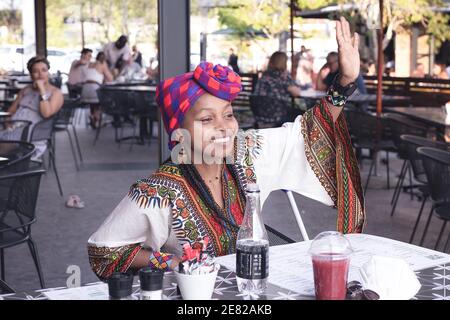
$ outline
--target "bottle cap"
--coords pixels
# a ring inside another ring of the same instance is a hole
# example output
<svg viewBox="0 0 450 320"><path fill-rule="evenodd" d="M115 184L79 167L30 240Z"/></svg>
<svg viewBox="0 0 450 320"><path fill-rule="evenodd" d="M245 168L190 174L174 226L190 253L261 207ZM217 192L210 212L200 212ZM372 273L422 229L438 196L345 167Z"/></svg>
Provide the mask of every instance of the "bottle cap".
<svg viewBox="0 0 450 320"><path fill-rule="evenodd" d="M141 290L146 291L153 291L160 290L162 289L164 272L162 270L154 269L150 268L152 267L146 267L139 270L139 274L140 284Z"/></svg>
<svg viewBox="0 0 450 320"><path fill-rule="evenodd" d="M110 296L117 299L126 297L131 295L132 293L133 275L130 273L124 273L116 272L111 275L108 281L108 287Z"/></svg>

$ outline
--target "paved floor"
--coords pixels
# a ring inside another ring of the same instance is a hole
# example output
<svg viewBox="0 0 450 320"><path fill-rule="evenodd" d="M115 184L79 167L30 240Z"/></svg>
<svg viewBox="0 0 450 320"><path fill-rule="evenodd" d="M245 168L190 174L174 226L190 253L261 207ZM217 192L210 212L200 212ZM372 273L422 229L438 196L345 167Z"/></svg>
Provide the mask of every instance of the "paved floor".
<svg viewBox="0 0 450 320"><path fill-rule="evenodd" d="M136 179L147 176L157 167L157 140L152 140L150 145L118 146L113 139L113 131L111 127L104 128L96 145L93 145L94 132L82 126L77 128L82 148L84 163L80 171L76 171L66 134L62 132L56 135L57 165L64 192L64 198L59 195L54 174L51 170L42 179L37 208L37 221L32 228L32 235L37 245L47 287L65 286L69 276L66 272L68 268L80 268L81 284L98 280L90 269L87 257L86 242L89 237L126 193L129 187ZM381 177L373 177L366 199L367 215L367 226L364 232L404 241L408 241L420 204L417 199L411 200L407 194L401 194L397 212L394 217L390 217L390 201L393 190L385 190L385 171L383 166L380 170ZM18 291L38 288L39 284L36 271L26 244L5 250L6 270L6 280ZM286 197L281 191L272 192L263 209L263 215L266 223L297 240L302 240L298 228ZM311 238L323 230L335 230L336 211L315 201L296 195L296 199L309 234ZM434 246L441 224L439 220L434 217L425 244L426 248ZM74 209L65 207L65 201L70 194L78 194L87 206L83 209ZM391 185L395 185L396 175L400 170L401 161L392 156L391 161L393 170ZM364 181L367 174L368 162L362 169ZM423 220L428 214L430 205L428 203ZM421 222L420 235L425 221Z"/></svg>

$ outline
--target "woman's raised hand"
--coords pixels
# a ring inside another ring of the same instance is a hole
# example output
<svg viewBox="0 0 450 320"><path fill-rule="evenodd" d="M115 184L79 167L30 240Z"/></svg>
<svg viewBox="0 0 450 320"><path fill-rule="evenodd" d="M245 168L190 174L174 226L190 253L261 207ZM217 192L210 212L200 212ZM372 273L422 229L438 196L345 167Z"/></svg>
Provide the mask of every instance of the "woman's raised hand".
<svg viewBox="0 0 450 320"><path fill-rule="evenodd" d="M347 20L342 16L339 21L336 22L336 37L338 45L339 62L340 76L340 84L344 86L350 83L355 81L359 74L360 70L359 40L358 32L351 35L350 26Z"/></svg>

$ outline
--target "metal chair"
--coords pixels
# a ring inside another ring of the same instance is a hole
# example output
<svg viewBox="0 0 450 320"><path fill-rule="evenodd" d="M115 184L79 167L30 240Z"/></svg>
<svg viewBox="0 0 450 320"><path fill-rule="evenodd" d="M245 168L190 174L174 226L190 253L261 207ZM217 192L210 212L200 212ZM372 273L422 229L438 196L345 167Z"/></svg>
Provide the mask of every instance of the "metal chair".
<svg viewBox="0 0 450 320"><path fill-rule="evenodd" d="M370 151L371 164L364 189L364 194L367 191L375 164L378 152L383 151L386 153L386 164L387 186L388 190L390 187L390 178L389 157L389 153L398 152L393 142L387 134L388 132L386 119L377 117L369 113L354 109L348 109L345 111L351 132L353 145L356 150L360 160L362 159L361 152L364 148Z"/></svg>
<svg viewBox="0 0 450 320"><path fill-rule="evenodd" d="M54 116L43 120L39 122L33 127L30 138L30 142L42 141L46 141L48 145L49 162L49 166L52 166L54 171L57 182L58 188L61 196L63 196L63 192L60 181L56 165L55 153L55 145L53 133L54 131L54 125L58 117Z"/></svg>
<svg viewBox="0 0 450 320"><path fill-rule="evenodd" d="M421 185L414 185L412 179L412 169L409 161L408 161L410 154L408 147L408 142L400 138L403 135L412 135L425 138L427 135L427 129L414 122L407 120L400 116L393 114L386 114L386 116L389 120L389 126L392 133L392 138L397 149L399 157L403 160L403 163L391 201L392 206L391 215L392 217L395 212L397 202L401 191L410 189L411 201L413 198L413 189L418 187ZM409 172L409 186L405 188L403 185L404 180Z"/></svg>
<svg viewBox="0 0 450 320"><path fill-rule="evenodd" d="M150 135L149 136L149 143L152 136L153 126L153 122L158 122L158 107L156 103L155 97L155 93L148 91L131 91L131 93L134 105L134 114L138 117L139 121L140 133L140 139L143 140L146 134ZM140 141L143 143L145 141Z"/></svg>
<svg viewBox="0 0 450 320"><path fill-rule="evenodd" d="M420 244L422 246L434 211L436 216L443 221L443 223L437 240L434 249L436 250L444 232L447 223L450 219L450 151L448 151L426 147L418 147L417 152L421 155L430 191L430 196L433 201L433 203L422 237ZM447 250L448 242L448 238L444 248L444 252Z"/></svg>
<svg viewBox="0 0 450 320"><path fill-rule="evenodd" d="M278 127L287 121L291 120L290 113L292 109L292 103L288 102L268 96L254 95L250 95L250 107L254 117L255 121L255 128L259 128Z"/></svg>
<svg viewBox="0 0 450 320"><path fill-rule="evenodd" d="M28 141L29 129L32 122L24 120L0 120L0 139L8 141Z"/></svg>
<svg viewBox="0 0 450 320"><path fill-rule="evenodd" d="M407 159L410 165L415 180L422 184L417 186L417 188L421 195L422 201L421 207L412 232L409 243L412 243L416 231L421 218L424 206L427 200L430 195L430 189L428 185L428 181L426 175L425 169L423 165L422 158L417 152L417 147L430 147L444 150L448 149L446 143L436 141L417 136L409 135L401 135L400 138L405 143L407 154ZM395 210L397 200L394 204L393 210ZM404 181L401 181L400 188L402 187Z"/></svg>
<svg viewBox="0 0 450 320"><path fill-rule="evenodd" d="M286 194L295 217L304 242L310 240L305 227L294 197L292 191L281 190ZM267 225L266 226L270 245L277 245L290 243L294 243L296 241Z"/></svg>
<svg viewBox="0 0 450 320"><path fill-rule="evenodd" d="M37 270L41 287L45 289L45 284L43 276L36 246L31 235L31 225L36 222L36 204L38 196L41 176L46 171L42 170L38 170L8 175L4 176L0 176L0 183L6 182L10 185L9 194L5 208L0 212L0 257L1 261L0 268L1 280L5 281L5 263L4 250L23 243L27 243Z"/></svg>
<svg viewBox="0 0 450 320"><path fill-rule="evenodd" d="M69 128L72 128L73 133L76 146L80 160L80 162L83 162L83 159L79 142L75 127L73 124L75 110L79 107L80 97L74 98L68 98L64 99L64 103L62 107L58 113L56 121L54 125L54 132L65 131L68 136L75 165L77 170L79 170L79 166L78 162L77 157L73 143L71 134Z"/></svg>

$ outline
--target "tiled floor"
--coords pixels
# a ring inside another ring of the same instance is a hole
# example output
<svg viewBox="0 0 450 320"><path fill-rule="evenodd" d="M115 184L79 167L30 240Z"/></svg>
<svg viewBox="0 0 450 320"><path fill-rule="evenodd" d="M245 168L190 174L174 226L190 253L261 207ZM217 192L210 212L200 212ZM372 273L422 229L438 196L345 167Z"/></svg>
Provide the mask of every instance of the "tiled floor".
<svg viewBox="0 0 450 320"><path fill-rule="evenodd" d="M111 127L104 128L95 147L93 145L94 131L83 126L78 128L84 160L80 171L76 172L66 133L57 133L57 164L65 197L60 197L53 172L48 172L42 180L37 210L37 221L32 228L33 237L37 245L47 287L65 286L69 276L66 272L69 266L79 266L81 274L81 284L97 281L89 266L86 249L86 242L89 237L127 192L130 185L137 179L149 175L157 166L157 140L152 140L151 145L132 145L121 144L120 149L113 139L113 131ZM381 177L373 177L366 199L367 217L366 233L384 236L404 241L408 241L420 204L416 199L412 200L405 194L401 195L396 214L391 218L389 204L393 190L385 190L385 171L383 166L380 170ZM7 282L18 291L34 289L39 287L36 271L26 244L16 247L5 250ZM263 208L265 222L293 239L301 240L301 236L285 194L281 190L271 194ZM296 199L310 237L324 230L335 230L336 210L296 194ZM424 246L433 248L442 223L434 217ZM73 209L65 207L65 201L70 194L78 194L87 206L83 209ZM391 161L392 171L399 174L401 162L393 157ZM362 169L364 181L368 168L367 162ZM391 174L391 185L395 184L396 179L395 174ZM428 214L430 206L427 204L423 221ZM418 235L420 235L425 221L421 222Z"/></svg>

